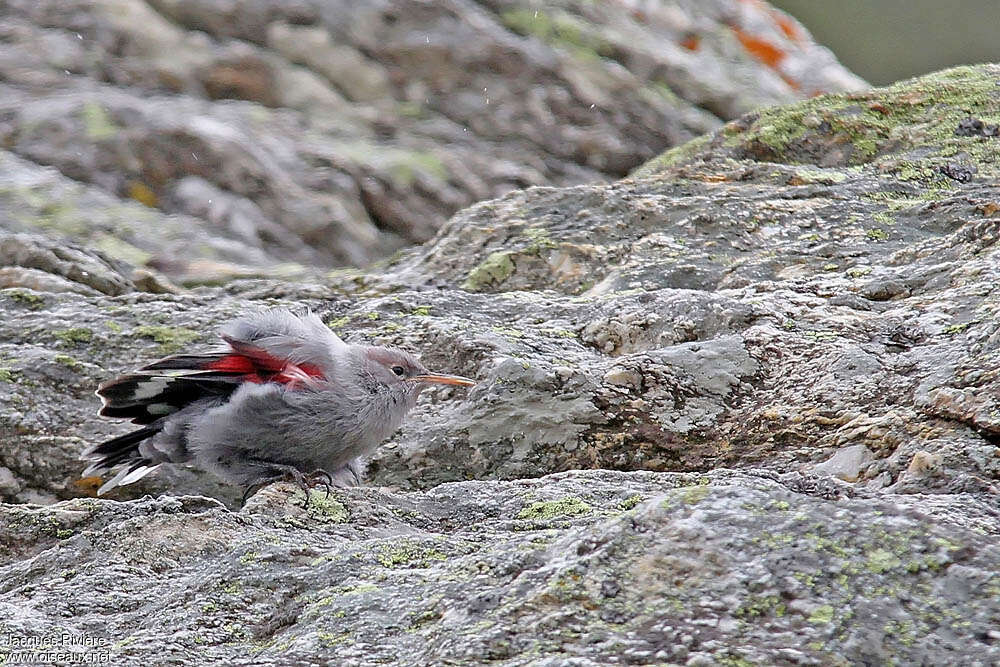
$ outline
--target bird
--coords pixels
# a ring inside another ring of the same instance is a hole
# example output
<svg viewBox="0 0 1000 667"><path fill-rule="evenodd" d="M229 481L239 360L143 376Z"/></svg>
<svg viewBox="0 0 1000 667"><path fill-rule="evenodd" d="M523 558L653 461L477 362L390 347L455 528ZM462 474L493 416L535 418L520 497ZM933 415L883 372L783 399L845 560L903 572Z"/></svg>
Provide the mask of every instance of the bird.
<svg viewBox="0 0 1000 667"><path fill-rule="evenodd" d="M292 481L304 490L308 507L310 488L320 485L345 487L361 485L364 459L399 428L407 412L413 408L422 390L434 384L473 387L477 382L465 377L430 372L415 356L398 348L346 343L310 310L300 316L283 307L258 311L225 323L219 332L224 345L208 351L168 356L128 374L101 383L95 393L102 399L101 416L130 420L141 428L90 447L81 457L90 464L81 476L85 478L116 473L98 488L98 495L137 481L164 464L187 464L214 474L224 482L244 488L243 502L263 486L278 481Z"/></svg>

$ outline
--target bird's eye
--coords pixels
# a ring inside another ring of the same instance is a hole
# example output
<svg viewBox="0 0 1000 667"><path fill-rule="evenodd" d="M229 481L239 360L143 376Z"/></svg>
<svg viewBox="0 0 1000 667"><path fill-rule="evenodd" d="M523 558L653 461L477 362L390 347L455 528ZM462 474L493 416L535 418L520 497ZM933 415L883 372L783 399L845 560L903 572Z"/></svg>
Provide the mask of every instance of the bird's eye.
<svg viewBox="0 0 1000 667"><path fill-rule="evenodd" d="M406 373L405 369L401 366L394 366L390 369L394 374L402 378Z"/></svg>

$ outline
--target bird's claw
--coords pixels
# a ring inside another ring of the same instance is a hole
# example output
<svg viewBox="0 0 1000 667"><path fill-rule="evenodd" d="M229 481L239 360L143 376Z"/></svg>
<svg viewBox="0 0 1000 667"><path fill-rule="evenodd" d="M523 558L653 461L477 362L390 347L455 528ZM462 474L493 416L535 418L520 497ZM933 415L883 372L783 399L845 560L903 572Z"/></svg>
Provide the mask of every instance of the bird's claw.
<svg viewBox="0 0 1000 667"><path fill-rule="evenodd" d="M294 481L304 493L305 497L303 508L308 509L310 497L310 492L313 487L322 485L325 489L325 499L329 497L333 480L332 476L326 471L321 469L317 469L308 474L304 474L297 470L288 472L289 481Z"/></svg>

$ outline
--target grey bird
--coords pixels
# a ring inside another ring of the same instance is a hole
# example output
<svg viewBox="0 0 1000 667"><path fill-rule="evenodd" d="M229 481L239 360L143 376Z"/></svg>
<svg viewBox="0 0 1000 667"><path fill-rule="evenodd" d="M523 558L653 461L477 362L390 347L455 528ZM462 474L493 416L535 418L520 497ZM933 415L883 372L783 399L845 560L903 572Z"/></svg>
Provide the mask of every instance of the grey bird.
<svg viewBox="0 0 1000 667"><path fill-rule="evenodd" d="M429 372L413 355L399 349L345 343L312 312L299 317L286 309L273 309L231 321L220 329L226 347L202 353L171 355L129 374L101 384L96 392L103 402L100 415L131 420L142 428L90 448L82 456L91 463L82 476L104 475L117 469L117 474L101 486L97 494L137 481L163 464L189 464L213 473L224 481L245 488L244 500L264 485L281 480L294 481L305 490L318 484L344 486L360 485L363 459L395 432L423 389L432 384L472 386L476 383L468 378Z"/></svg>

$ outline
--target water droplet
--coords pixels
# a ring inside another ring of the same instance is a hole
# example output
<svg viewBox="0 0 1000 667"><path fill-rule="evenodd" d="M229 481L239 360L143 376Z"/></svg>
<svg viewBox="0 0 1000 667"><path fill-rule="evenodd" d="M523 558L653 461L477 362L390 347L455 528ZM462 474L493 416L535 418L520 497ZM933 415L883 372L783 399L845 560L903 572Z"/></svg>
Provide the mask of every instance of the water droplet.
<svg viewBox="0 0 1000 667"><path fill-rule="evenodd" d="M77 31L76 36L78 40L83 40L83 36L79 33Z"/></svg>

